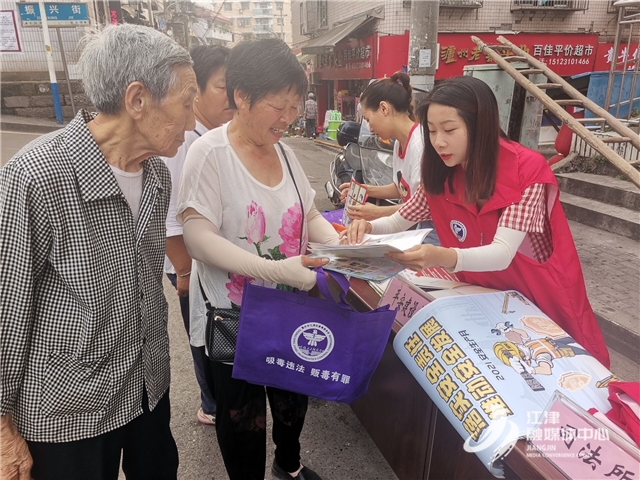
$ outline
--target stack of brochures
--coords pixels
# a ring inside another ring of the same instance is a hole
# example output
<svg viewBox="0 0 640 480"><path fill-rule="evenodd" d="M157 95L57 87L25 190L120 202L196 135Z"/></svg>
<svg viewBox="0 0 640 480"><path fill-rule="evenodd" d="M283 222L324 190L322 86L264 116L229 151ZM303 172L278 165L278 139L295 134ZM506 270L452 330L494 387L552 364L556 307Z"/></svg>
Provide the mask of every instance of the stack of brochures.
<svg viewBox="0 0 640 480"><path fill-rule="evenodd" d="M382 281L392 277L405 269L405 267L384 257L385 254L394 252L399 253L421 244L424 239L432 229L420 229L393 234L383 235L364 235L362 243L355 245L329 245L314 243L309 243L308 248L312 253L311 257L322 257L330 259L329 263L322 268L365 280Z"/></svg>

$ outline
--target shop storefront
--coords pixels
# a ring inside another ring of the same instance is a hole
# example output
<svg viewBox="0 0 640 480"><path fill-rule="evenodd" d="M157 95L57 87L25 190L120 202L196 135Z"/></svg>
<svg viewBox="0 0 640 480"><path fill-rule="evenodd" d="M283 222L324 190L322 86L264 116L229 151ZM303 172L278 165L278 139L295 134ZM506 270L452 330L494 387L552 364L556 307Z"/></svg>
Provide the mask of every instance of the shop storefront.
<svg viewBox="0 0 640 480"><path fill-rule="evenodd" d="M406 67L408 40L408 32L404 35L396 36L380 36L376 33L360 38L350 38L337 43L331 52L317 54L316 61L317 82L315 86L318 99L319 113L331 109L340 110L343 120L351 120L355 119L359 98L371 79L388 76Z"/></svg>
<svg viewBox="0 0 640 480"><path fill-rule="evenodd" d="M316 55L314 73L311 77L311 87L317 95L320 126L327 110L340 110L343 120L355 120L360 95L372 78L383 78L406 68L409 46L409 31L402 35L383 35L375 31L375 23L368 17L353 22L312 41L301 49L303 53ZM599 35L591 33L521 33L503 36L547 65L557 73L565 77L598 71L608 71L614 56L620 60L628 58L627 68L632 69L640 55L637 44L621 46L619 51L614 53L612 43L599 43ZM492 64L494 62L471 41L472 34L491 44L498 44L496 33L453 33L443 32L438 35L439 47L436 80L462 75L465 66Z"/></svg>

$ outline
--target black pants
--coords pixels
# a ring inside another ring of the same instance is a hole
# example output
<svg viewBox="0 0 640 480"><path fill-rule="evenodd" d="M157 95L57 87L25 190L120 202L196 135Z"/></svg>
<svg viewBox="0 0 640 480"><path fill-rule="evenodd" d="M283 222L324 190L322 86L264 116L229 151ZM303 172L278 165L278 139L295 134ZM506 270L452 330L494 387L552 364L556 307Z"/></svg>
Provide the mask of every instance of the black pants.
<svg viewBox="0 0 640 480"><path fill-rule="evenodd" d="M170 417L169 393L167 392L152 412L149 411L147 394L145 390L142 403L144 413L120 428L95 437L71 442L57 443L27 442L33 461L31 476L35 480L118 480L121 454L122 454L122 468L128 480L177 480L178 451L169 427Z"/></svg>
<svg viewBox="0 0 640 480"><path fill-rule="evenodd" d="M316 119L305 119L305 123L306 135L308 138L315 137L316 135Z"/></svg>
<svg viewBox="0 0 640 480"><path fill-rule="evenodd" d="M220 363L213 363L214 390L216 395L217 409L216 427L218 442L230 480L263 480L265 476L266 448L266 410L265 387L251 384L231 377L233 366ZM300 467L300 448L299 439L303 426L308 404L308 397L294 393L266 386L273 419L273 440L276 446L275 457L278 465L288 472L295 472Z"/></svg>
<svg viewBox="0 0 640 480"><path fill-rule="evenodd" d="M195 347L190 344L190 348L194 365L196 379L200 388L200 392L201 406L205 414L211 415L216 413L216 406L212 391L213 385L211 367L211 362L206 354L205 347ZM179 301L181 309L181 313L184 325L188 338L190 338L190 323L189 296L184 297L179 297ZM177 288L177 279L176 274L171 274L167 273L167 276L174 288ZM194 294L201 296L200 291Z"/></svg>

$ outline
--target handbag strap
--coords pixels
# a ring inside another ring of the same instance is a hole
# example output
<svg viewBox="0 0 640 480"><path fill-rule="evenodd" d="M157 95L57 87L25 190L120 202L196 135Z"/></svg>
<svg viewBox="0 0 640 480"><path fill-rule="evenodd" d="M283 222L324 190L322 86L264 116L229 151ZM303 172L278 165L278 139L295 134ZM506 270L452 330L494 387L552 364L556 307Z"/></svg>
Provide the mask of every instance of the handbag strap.
<svg viewBox="0 0 640 480"><path fill-rule="evenodd" d="M284 149L282 144L278 141L278 145L282 154L284 158L290 175L294 184L299 200L301 208L301 217L302 215L301 228L299 242L299 255L302 255L302 245L303 233L305 226L305 219L304 206L302 200L301 195L291 168L288 157Z"/></svg>
<svg viewBox="0 0 640 480"><path fill-rule="evenodd" d="M205 292L199 276L196 270L196 274L198 278L198 281L201 293L203 298L205 302L206 307L208 311L212 309L212 307L209 301Z"/></svg>

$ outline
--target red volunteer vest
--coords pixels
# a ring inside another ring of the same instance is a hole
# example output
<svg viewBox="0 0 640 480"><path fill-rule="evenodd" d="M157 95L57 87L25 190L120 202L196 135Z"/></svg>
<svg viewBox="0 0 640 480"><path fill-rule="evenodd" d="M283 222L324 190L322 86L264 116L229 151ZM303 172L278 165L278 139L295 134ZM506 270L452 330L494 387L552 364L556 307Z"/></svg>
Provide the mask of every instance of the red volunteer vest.
<svg viewBox="0 0 640 480"><path fill-rule="evenodd" d="M533 301L538 307L607 368L610 364L609 355L600 329L587 297L581 266L569 226L557 194L551 208L550 222L553 239L553 252L549 260L542 264L518 252L506 270L493 272L461 272L456 275L465 282L499 290L517 290ZM453 179L454 193L446 184L444 194L427 197L434 223L442 245L446 247L467 248L490 244L495 236L500 216L506 207L521 201L523 190L535 183L545 183L557 187L556 179L543 156L516 143L512 143L501 139L496 183L493 195L479 211L475 205L465 203L464 169L458 166Z"/></svg>

